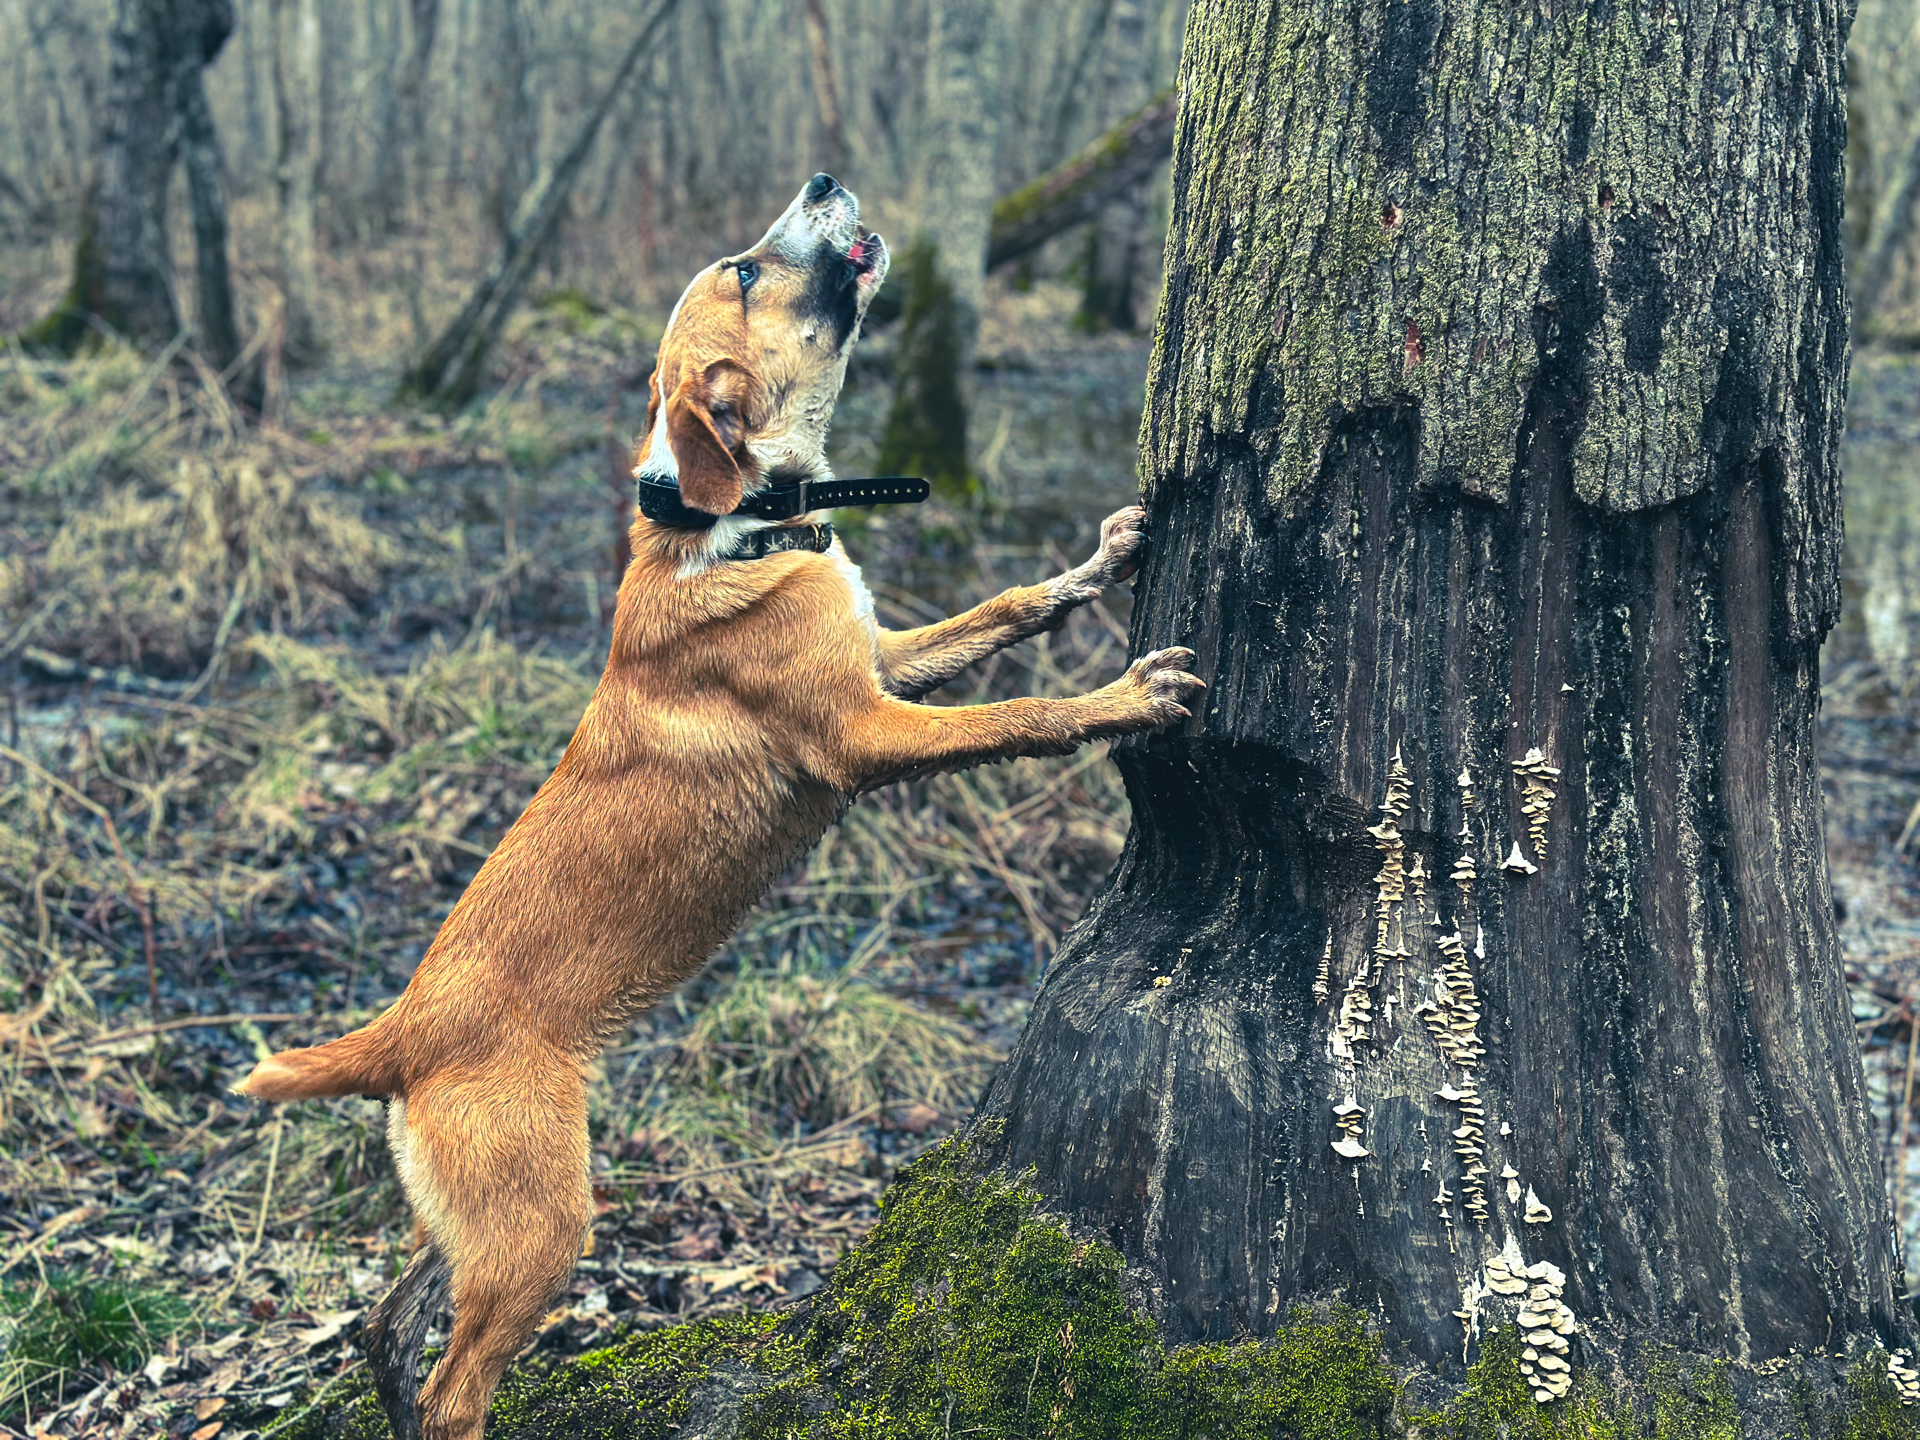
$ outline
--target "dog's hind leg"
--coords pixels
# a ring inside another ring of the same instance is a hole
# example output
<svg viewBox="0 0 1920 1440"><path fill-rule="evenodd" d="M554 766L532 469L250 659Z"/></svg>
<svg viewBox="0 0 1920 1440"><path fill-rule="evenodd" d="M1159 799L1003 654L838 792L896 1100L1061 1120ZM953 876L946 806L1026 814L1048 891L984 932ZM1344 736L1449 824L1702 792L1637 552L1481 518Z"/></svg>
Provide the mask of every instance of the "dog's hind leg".
<svg viewBox="0 0 1920 1440"><path fill-rule="evenodd" d="M446 1302L451 1274L447 1259L430 1239L416 1250L396 1285L368 1316L360 1336L377 1393L397 1440L422 1440L417 1408L420 1385L418 1371L428 1329Z"/></svg>
<svg viewBox="0 0 1920 1440"><path fill-rule="evenodd" d="M530 1337L573 1271L591 1215L584 1089L576 1066L544 1055L500 1060L483 1075L409 1095L405 1138L416 1182L432 1192L432 1204L421 1208L429 1227L452 1261L453 1327L449 1345L432 1372L418 1406L424 1440L480 1440L487 1407L502 1372Z"/></svg>

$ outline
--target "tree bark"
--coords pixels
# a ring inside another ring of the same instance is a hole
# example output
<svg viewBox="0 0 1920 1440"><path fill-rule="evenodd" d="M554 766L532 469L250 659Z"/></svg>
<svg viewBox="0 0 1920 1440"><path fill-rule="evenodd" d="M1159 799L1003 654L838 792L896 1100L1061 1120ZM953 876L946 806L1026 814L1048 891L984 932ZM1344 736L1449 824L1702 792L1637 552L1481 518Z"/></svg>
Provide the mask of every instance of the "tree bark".
<svg viewBox="0 0 1920 1440"><path fill-rule="evenodd" d="M109 91L93 180L82 206L72 285L56 311L20 338L26 343L70 350L103 325L142 345L158 347L172 341L182 329L166 232L167 185L183 139L190 148L212 144L211 118L205 112L200 73L218 54L235 25L231 0L120 0L112 33ZM232 311L224 241L224 201L203 188L196 190L196 240L219 241L217 249L200 254L201 293ZM219 207L218 219L201 211L205 204ZM221 336L202 336L203 343L218 346Z"/></svg>
<svg viewBox="0 0 1920 1440"><path fill-rule="evenodd" d="M917 472L950 492L972 485L967 436L968 386L984 293L999 130L999 32L997 7L992 0L931 0L923 122L919 139L914 201L917 228L909 247L903 318L896 354L895 395L880 448L881 469Z"/></svg>
<svg viewBox="0 0 1920 1440"><path fill-rule="evenodd" d="M1188 28L1167 275L1141 439L1150 542L1133 617L1135 651L1188 644L1211 691L1179 731L1116 746L1135 822L1117 871L1049 968L1024 1035L981 1108L1049 1200L1114 1239L1170 1339L1272 1333L1296 1301L1339 1296L1374 1317L1409 1356L1449 1374L1513 1304L1483 1293L1492 1256L1559 1266L1585 1363L1627 1363L1653 1340L1751 1363L1908 1335L1827 888L1815 738L1819 644L1838 613L1839 466L1848 330L1841 235L1844 4L1743 4L1654 12L1616 5L1518 13L1492 0L1284 5L1198 0Z"/></svg>
<svg viewBox="0 0 1920 1440"><path fill-rule="evenodd" d="M285 311L285 357L291 365L311 364L323 353L316 319L317 281L315 202L319 154L316 110L320 93L320 32L316 0L270 0L273 38L273 76L279 128L278 186L282 288Z"/></svg>
<svg viewBox="0 0 1920 1440"><path fill-rule="evenodd" d="M1142 179L1125 188L1103 209L1091 230L1079 321L1092 328L1131 331L1136 323L1133 297L1138 261L1147 225L1147 181ZM1108 22L1103 90L1105 124L1123 121L1149 98L1145 0L1113 0Z"/></svg>
<svg viewBox="0 0 1920 1440"><path fill-rule="evenodd" d="M228 371L240 353L239 331L229 263L229 234L222 159L212 114L198 68L182 77L180 151L187 177L195 242L197 301L197 339L201 352L217 371Z"/></svg>
<svg viewBox="0 0 1920 1440"><path fill-rule="evenodd" d="M657 32L677 7L678 0L659 0L605 90L582 122L567 150L551 168L543 171L520 201L498 255L461 310L408 373L401 386L402 394L456 409L477 393L486 358L512 313L533 270L557 232L564 207L600 129Z"/></svg>

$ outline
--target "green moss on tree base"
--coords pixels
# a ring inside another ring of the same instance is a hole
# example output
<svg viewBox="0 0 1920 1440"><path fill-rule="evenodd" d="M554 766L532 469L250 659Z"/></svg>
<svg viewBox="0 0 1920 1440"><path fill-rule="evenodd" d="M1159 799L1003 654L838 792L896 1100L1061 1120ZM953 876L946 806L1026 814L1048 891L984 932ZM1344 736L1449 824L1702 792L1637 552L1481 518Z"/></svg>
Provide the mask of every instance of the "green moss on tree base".
<svg viewBox="0 0 1920 1440"><path fill-rule="evenodd" d="M500 1388L488 1417L488 1440L937 1440L962 1435L1067 1440L1740 1440L1744 1431L1730 1365L1652 1349L1637 1356L1630 1395L1582 1369L1566 1399L1539 1405L1521 1373L1519 1334L1506 1325L1484 1336L1464 1388L1437 1410L1410 1407L1364 1315L1341 1307L1296 1310L1273 1338L1259 1342L1164 1347L1151 1320L1126 1301L1121 1254L1104 1243L1074 1238L1028 1185L981 1166L963 1143L949 1142L905 1170L883 1199L881 1219L810 1306L782 1316L738 1315L639 1334L560 1366L517 1369ZM1901 1406L1880 1352L1852 1368L1844 1393L1821 1400L1803 1371L1798 1382L1799 1440L1920 1440L1911 1410ZM385 1440L388 1430L361 1369L330 1386L310 1407L268 1432L270 1440Z"/></svg>

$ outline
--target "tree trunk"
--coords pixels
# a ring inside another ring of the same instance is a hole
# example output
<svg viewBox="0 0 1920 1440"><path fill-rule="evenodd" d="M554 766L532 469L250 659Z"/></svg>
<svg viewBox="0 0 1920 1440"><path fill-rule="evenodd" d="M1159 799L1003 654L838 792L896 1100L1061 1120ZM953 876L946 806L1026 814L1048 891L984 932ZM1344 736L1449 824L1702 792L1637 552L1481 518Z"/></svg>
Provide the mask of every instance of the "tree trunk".
<svg viewBox="0 0 1920 1440"><path fill-rule="evenodd" d="M988 239L992 216L1000 102L998 13L993 0L931 0L923 121L914 196L917 227L906 254L903 321L896 356L895 395L880 448L880 469L922 474L944 490L961 491L972 485L967 439L968 385L984 295Z"/></svg>
<svg viewBox="0 0 1920 1440"><path fill-rule="evenodd" d="M1211 692L1180 731L1117 746L1135 825L1115 875L1051 965L1018 1048L981 1107L1006 1163L1115 1242L1170 1339L1272 1333L1297 1301L1340 1296L1380 1322L1391 1346L1448 1373L1515 1304L1486 1293L1492 1257L1557 1265L1586 1364L1634 1363L1649 1341L1754 1363L1908 1334L1827 889L1814 728L1820 642L1838 613L1839 467L1848 332L1841 236L1845 5L1732 3L1702 11L1562 6L1522 23L1495 0L1290 6L1199 0L1188 27L1167 276L1141 440L1150 541L1133 618L1135 650L1191 645Z"/></svg>
<svg viewBox="0 0 1920 1440"><path fill-rule="evenodd" d="M1133 297L1137 268L1147 226L1147 181L1140 180L1125 188L1101 213L1091 231L1079 321L1090 328L1131 331L1136 325ZM1147 61L1145 0L1114 0L1109 17L1102 96L1104 123L1111 126L1139 108L1150 96Z"/></svg>
<svg viewBox="0 0 1920 1440"><path fill-rule="evenodd" d="M229 259L229 238L223 166L215 124L198 68L182 76L180 150L187 176L195 244L197 300L197 341L202 354L217 371L227 372L241 352Z"/></svg>
<svg viewBox="0 0 1920 1440"><path fill-rule="evenodd" d="M211 143L211 120L205 115L200 73L217 55L235 24L231 0L120 0L112 33L109 94L92 185L82 207L72 285L56 311L20 338L26 343L70 350L103 325L145 346L156 347L172 342L181 328L166 230L167 190L183 131L190 145ZM208 291L208 267L217 267L215 305L222 294L231 309L223 243L216 254L202 254L202 290ZM225 231L223 206L217 228Z"/></svg>
<svg viewBox="0 0 1920 1440"><path fill-rule="evenodd" d="M316 0L270 0L273 41L273 73L280 142L277 172L279 205L282 288L285 311L285 355L291 365L311 364L322 352L315 315L318 287L315 247L315 198L318 163L316 109L320 92L320 34Z"/></svg>

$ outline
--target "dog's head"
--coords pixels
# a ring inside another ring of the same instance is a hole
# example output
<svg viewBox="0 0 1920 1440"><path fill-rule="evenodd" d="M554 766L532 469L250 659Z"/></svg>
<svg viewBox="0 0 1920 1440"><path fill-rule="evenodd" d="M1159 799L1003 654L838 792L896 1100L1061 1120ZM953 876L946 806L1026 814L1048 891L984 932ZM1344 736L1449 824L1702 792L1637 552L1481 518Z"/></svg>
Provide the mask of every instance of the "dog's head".
<svg viewBox="0 0 1920 1440"><path fill-rule="evenodd" d="M746 252L724 258L695 277L672 312L650 384L648 431L635 457L635 474L677 479L685 504L717 516L733 512L745 493L779 481L826 476L824 446L832 412L862 319L888 268L889 256L882 237L859 228L857 198L827 175L815 175L760 241Z"/></svg>

